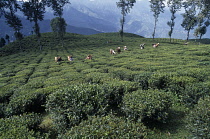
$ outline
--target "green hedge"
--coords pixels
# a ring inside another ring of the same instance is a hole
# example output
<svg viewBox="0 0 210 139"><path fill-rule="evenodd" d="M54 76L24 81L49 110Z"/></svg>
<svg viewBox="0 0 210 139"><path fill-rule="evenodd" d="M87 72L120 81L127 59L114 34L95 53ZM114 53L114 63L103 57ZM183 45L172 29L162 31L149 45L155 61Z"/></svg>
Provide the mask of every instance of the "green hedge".
<svg viewBox="0 0 210 139"><path fill-rule="evenodd" d="M14 91L17 89L19 85L15 83L11 84L9 84L4 86L0 88L0 102L3 103L8 103L9 102L9 98L13 95Z"/></svg>
<svg viewBox="0 0 210 139"><path fill-rule="evenodd" d="M101 109L102 107L98 101L101 101L103 97L101 96L100 89L98 85L82 85L78 86L74 85L76 86L70 86L66 88L61 89L54 93L50 94L47 100L46 108L51 114L55 127L58 131L59 132L64 132L66 128L66 127L70 127L75 125L81 122L82 119L86 119L88 115L92 115Z"/></svg>
<svg viewBox="0 0 210 139"><path fill-rule="evenodd" d="M140 73L134 76L134 81L138 83L139 83L140 88L143 90L145 90L149 89L149 79L151 75L151 73L147 72L144 72Z"/></svg>
<svg viewBox="0 0 210 139"><path fill-rule="evenodd" d="M122 102L122 98L124 94L137 89L135 83L131 83L124 81L114 81L106 83L102 85L86 84L69 86L65 88L57 90L55 93L50 94L47 100L46 108L51 114L53 120L56 127L59 132L64 131L65 128L74 126L78 124L83 120L87 118L88 115L105 115L110 112L110 111L118 108L120 103Z"/></svg>
<svg viewBox="0 0 210 139"><path fill-rule="evenodd" d="M3 139L35 139L40 138L38 139L47 138L49 137L48 134L43 133L39 132L40 129L38 128L41 121L41 117L37 114L25 114L18 116L14 116L7 118L3 119L0 119L0 138Z"/></svg>
<svg viewBox="0 0 210 139"><path fill-rule="evenodd" d="M149 89L151 90L140 90L130 93L126 94L123 99L123 103L121 108L124 113L125 111L126 116L132 118L130 119L141 120L148 119L162 121L160 122L165 122L168 116L168 111L172 105L173 101L173 95L169 92L165 92L157 90L153 90Z"/></svg>
<svg viewBox="0 0 210 139"><path fill-rule="evenodd" d="M116 117L112 115L108 115L108 116L101 117L97 116L88 117L88 120L86 120L80 123L79 125L72 128L65 134L63 135L59 135L58 137L59 139L82 138L106 138L104 139L113 138L111 139L120 138L137 138L142 139L147 137L147 130L145 126L141 123L137 123L127 120L121 119L123 118Z"/></svg>
<svg viewBox="0 0 210 139"><path fill-rule="evenodd" d="M187 119L188 125L189 126L187 126L190 131L192 135L192 138L201 139L209 139L210 137L210 104L210 97L208 96L201 99L199 100L198 105L196 105L194 109L190 112Z"/></svg>
<svg viewBox="0 0 210 139"><path fill-rule="evenodd" d="M44 108L43 104L44 105L46 101L46 95L48 95L41 92L26 92L22 94L15 94L9 99L11 99L8 104L6 110L6 115L9 116L22 114L26 112L43 112L45 108Z"/></svg>

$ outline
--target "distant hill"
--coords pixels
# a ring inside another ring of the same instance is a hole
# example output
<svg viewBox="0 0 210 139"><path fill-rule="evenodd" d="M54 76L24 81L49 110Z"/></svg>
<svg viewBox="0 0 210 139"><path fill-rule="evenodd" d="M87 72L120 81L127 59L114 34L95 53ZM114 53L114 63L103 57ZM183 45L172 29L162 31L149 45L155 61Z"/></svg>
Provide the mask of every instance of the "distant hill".
<svg viewBox="0 0 210 139"><path fill-rule="evenodd" d="M93 29L82 27L76 27L71 25L67 25L66 32L73 33L75 33L85 35L89 35L94 34L101 33L103 32L97 31ZM12 28L7 25L4 18L0 18L0 26L1 24L0 33L0 38L3 37L7 36L6 35L7 33L10 37L10 40L15 40L14 36L14 32ZM33 23L32 23L27 20L23 18L21 18L23 26L23 29L21 31L25 36L32 35L32 30L33 32L32 26L33 28ZM39 21L40 29L41 33L50 32L52 32L50 24L50 20L48 19L47 19L40 22Z"/></svg>

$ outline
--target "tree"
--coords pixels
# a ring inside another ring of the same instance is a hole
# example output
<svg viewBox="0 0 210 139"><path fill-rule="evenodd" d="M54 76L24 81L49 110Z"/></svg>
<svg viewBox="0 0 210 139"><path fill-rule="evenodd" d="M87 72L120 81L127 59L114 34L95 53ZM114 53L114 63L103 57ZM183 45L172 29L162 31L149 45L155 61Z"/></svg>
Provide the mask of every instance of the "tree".
<svg viewBox="0 0 210 139"><path fill-rule="evenodd" d="M13 28L15 32L19 32L22 27L22 25L21 21L15 14L20 7L17 2L16 0L6 0L4 4L4 15L6 19L6 23L11 27Z"/></svg>
<svg viewBox="0 0 210 139"><path fill-rule="evenodd" d="M58 17L52 19L50 24L51 26L52 31L57 34L55 35L58 36L61 40L62 38L62 45L63 43L63 37L66 31L66 27L67 25L64 18Z"/></svg>
<svg viewBox="0 0 210 139"><path fill-rule="evenodd" d="M3 47L6 43L5 39L3 38L1 38L0 45L0 47Z"/></svg>
<svg viewBox="0 0 210 139"><path fill-rule="evenodd" d="M49 7L53 7L52 8L54 12L54 15L57 16L62 17L63 13L63 6L64 8L65 4L70 3L69 0L47 0L47 2L46 2Z"/></svg>
<svg viewBox="0 0 210 139"><path fill-rule="evenodd" d="M66 25L67 25L64 18L62 18L63 12L63 6L64 8L65 4L70 3L69 0L47 0L47 5L53 9L55 17L56 16L58 16L58 18L55 18L55 19L51 21L51 27L54 33L55 32L59 33L59 35L58 35L60 40L62 40L62 47L63 45L63 40L66 30Z"/></svg>
<svg viewBox="0 0 210 139"><path fill-rule="evenodd" d="M4 8L6 4L6 2L1 0L0 3L0 18L4 13L5 12Z"/></svg>
<svg viewBox="0 0 210 139"><path fill-rule="evenodd" d="M204 17L208 18L209 20L210 18L210 1L208 0L195 0L197 1L192 0L188 0L189 3L195 3L198 8L200 9L200 13L202 13Z"/></svg>
<svg viewBox="0 0 210 139"><path fill-rule="evenodd" d="M203 35L207 32L207 27L209 26L210 18L210 1L208 0L195 0L197 1L191 0L186 1L190 4L194 4L196 7L196 11L198 11L197 18L198 26L195 31L194 34L197 38L199 35L200 40L201 39Z"/></svg>
<svg viewBox="0 0 210 139"><path fill-rule="evenodd" d="M18 16L15 15L15 14L20 7L16 0L6 0L4 4L4 10L5 8L4 14L6 21L6 22L9 26L13 28L14 32L15 38L18 40L16 41L20 41L21 38L16 35L15 34L23 34L19 31L22 29L22 25L21 21ZM21 45L22 44L18 43L19 44L19 48L21 49Z"/></svg>
<svg viewBox="0 0 210 139"><path fill-rule="evenodd" d="M168 4L169 9L172 15L171 16L171 21L168 21L167 24L170 28L170 30L168 34L170 38L170 43L171 41L171 39L173 32L175 24L175 17L176 19L175 13L181 9L182 5L182 0L169 0L167 4Z"/></svg>
<svg viewBox="0 0 210 139"><path fill-rule="evenodd" d="M129 13L131 8L133 7L135 2L137 1L135 0L120 0L120 1L116 3L118 8L122 8L121 9L122 18L120 19L121 29L119 32L121 37L122 43L123 41L124 27L125 22L125 18L126 14L128 14Z"/></svg>
<svg viewBox="0 0 210 139"><path fill-rule="evenodd" d="M162 11L163 14L165 6L164 1L166 0L151 0L148 2L152 3L150 4L151 10L154 14L153 15L155 19L155 24L153 34L152 35L154 40L155 35L156 27L158 20L159 15Z"/></svg>
<svg viewBox="0 0 210 139"><path fill-rule="evenodd" d="M28 1L23 3L22 8L22 10L24 14L30 22L34 22L34 31L37 37L39 46L41 51L42 47L40 39L41 39L40 28L38 22L38 21L42 21L44 17L45 9L45 0L30 0Z"/></svg>
<svg viewBox="0 0 210 139"><path fill-rule="evenodd" d="M205 26L197 26L199 27L195 29L194 34L196 37L199 37L200 41L202 37L205 33L206 35L207 29L208 28L204 25Z"/></svg>
<svg viewBox="0 0 210 139"><path fill-rule="evenodd" d="M198 22L198 26L197 31L198 29L198 35L200 35L200 40L205 33L206 35L207 29L208 25L209 27L210 21L210 12L209 7L210 9L210 4L206 4L206 3L204 0L203 2L205 2L205 3L203 3L203 8L202 6L198 6L199 11L200 11L198 15L197 14ZM198 5L200 5L199 3Z"/></svg>
<svg viewBox="0 0 210 139"><path fill-rule="evenodd" d="M10 42L10 38L8 34L6 34L5 39L6 39L9 44Z"/></svg>
<svg viewBox="0 0 210 139"><path fill-rule="evenodd" d="M183 21L181 25L187 32L187 42L189 39L190 30L195 29L193 28L197 25L196 10L195 3L190 3L184 2L185 13L182 14L183 18Z"/></svg>

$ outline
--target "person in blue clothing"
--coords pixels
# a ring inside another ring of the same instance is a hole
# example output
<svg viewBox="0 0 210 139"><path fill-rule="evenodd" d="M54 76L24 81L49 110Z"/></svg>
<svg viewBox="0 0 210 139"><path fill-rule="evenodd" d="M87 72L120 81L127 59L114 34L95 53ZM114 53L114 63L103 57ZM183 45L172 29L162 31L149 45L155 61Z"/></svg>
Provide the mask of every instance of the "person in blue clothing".
<svg viewBox="0 0 210 139"><path fill-rule="evenodd" d="M73 61L73 57L72 56L68 56L68 61Z"/></svg>

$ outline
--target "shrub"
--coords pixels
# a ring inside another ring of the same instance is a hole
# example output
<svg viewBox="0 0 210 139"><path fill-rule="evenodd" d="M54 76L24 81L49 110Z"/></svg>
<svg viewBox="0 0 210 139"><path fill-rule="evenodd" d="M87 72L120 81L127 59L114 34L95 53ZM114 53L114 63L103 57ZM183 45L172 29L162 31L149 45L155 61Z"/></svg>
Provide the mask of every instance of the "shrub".
<svg viewBox="0 0 210 139"><path fill-rule="evenodd" d="M68 82L67 79L61 77L61 75L59 76L51 76L48 78L43 82L45 88L46 87L58 85L62 86L64 84Z"/></svg>
<svg viewBox="0 0 210 139"><path fill-rule="evenodd" d="M41 121L41 117L37 114L25 114L23 115L18 116L14 116L7 118L3 119L0 119L0 138L5 139L7 138L12 139L26 139L30 138L31 139L42 138L46 138L49 136L46 134L40 134L42 133L38 131L38 125L39 125Z"/></svg>
<svg viewBox="0 0 210 139"><path fill-rule="evenodd" d="M80 138L137 138L142 139L146 137L147 136L146 127L141 123L136 123L131 121L116 117L112 115L108 115L108 116L101 117L97 116L88 117L88 120L86 120L80 123L79 125L72 128L65 134L64 135L60 135L57 137L61 139Z"/></svg>
<svg viewBox="0 0 210 139"><path fill-rule="evenodd" d="M95 84L93 83L97 84L101 84L105 82L107 82L111 80L113 80L112 75L108 73L93 72L86 74L85 78L85 82L88 83Z"/></svg>
<svg viewBox="0 0 210 139"><path fill-rule="evenodd" d="M168 87L170 81L169 78L170 75L166 74L168 73L162 73L158 72L153 74L152 74L149 80L149 86L154 89L164 89Z"/></svg>
<svg viewBox="0 0 210 139"><path fill-rule="evenodd" d="M44 110L43 104L44 106L46 99L46 94L45 94L41 92L24 92L23 94L19 94L15 95L12 96L10 101L6 109L7 116L22 114L26 112L43 112Z"/></svg>
<svg viewBox="0 0 210 139"><path fill-rule="evenodd" d="M108 105L109 107L109 108L113 109L114 108L118 108L119 104L121 104L123 96L124 96L124 94L134 91L136 91L138 89L138 85L135 83L127 81L111 80L113 81L105 82L102 86L103 90L105 94L104 99Z"/></svg>
<svg viewBox="0 0 210 139"><path fill-rule="evenodd" d="M6 104L2 103L0 103L0 118L4 118L5 116L5 114Z"/></svg>
<svg viewBox="0 0 210 139"><path fill-rule="evenodd" d="M198 104L196 106L189 114L187 119L188 123L188 127L192 135L192 138L205 139L209 139L210 137L210 104L210 98L209 96L199 100Z"/></svg>
<svg viewBox="0 0 210 139"><path fill-rule="evenodd" d="M83 120L87 118L88 115L106 115L109 111L118 107L118 106L122 101L122 95L127 92L132 91L130 90L136 89L134 83L122 82L118 82L114 81L112 82L106 83L102 85L91 84L73 85L67 87L62 89L60 89L54 93L50 94L48 99L47 100L46 108L51 114L54 123L58 131L61 132L65 130L61 127L71 127L78 124Z"/></svg>
<svg viewBox="0 0 210 139"><path fill-rule="evenodd" d="M9 102L9 98L13 95L14 91L19 87L19 85L14 83L12 84L5 85L5 86L0 88L0 102L3 103L8 103Z"/></svg>
<svg viewBox="0 0 210 139"><path fill-rule="evenodd" d="M88 62L80 63L74 63L74 66L77 72L81 72L83 70L90 69L91 68L90 65L86 64L90 61L86 61Z"/></svg>
<svg viewBox="0 0 210 139"><path fill-rule="evenodd" d="M19 83L17 84L23 85L27 82L28 76L26 75L16 75L18 76L13 76L12 79L13 84L14 83Z"/></svg>
<svg viewBox="0 0 210 139"><path fill-rule="evenodd" d="M167 89L179 96L181 98L183 96L184 92L187 87L188 86L192 84L195 84L196 83L196 79L189 76L180 76L176 74L174 74L170 76L170 81L168 85L168 88Z"/></svg>
<svg viewBox="0 0 210 139"><path fill-rule="evenodd" d="M113 75L113 77L121 80L132 81L133 79L133 74L132 76L131 71L125 68L114 68L111 70L110 71Z"/></svg>
<svg viewBox="0 0 210 139"><path fill-rule="evenodd" d="M195 79L193 80L196 80L198 82L203 82L207 80L208 82L209 77L208 79L209 75L209 71L204 68L189 68L183 71L178 72L178 75L181 76L190 77Z"/></svg>
<svg viewBox="0 0 210 139"><path fill-rule="evenodd" d="M36 72L31 75L30 78L44 77L45 76L48 74L45 70L45 72L43 71L44 72L39 71L41 72Z"/></svg>
<svg viewBox="0 0 210 139"><path fill-rule="evenodd" d="M141 120L148 119L157 120L163 122L167 119L168 113L168 109L172 106L173 96L168 92L161 92L157 90L153 90L149 89L151 90L140 90L130 93L126 94L123 99L123 103L121 107L122 111L124 111L127 116L133 119L137 120L137 119Z"/></svg>
<svg viewBox="0 0 210 139"><path fill-rule="evenodd" d="M149 89L149 79L151 75L151 73L146 73L148 72L144 73L146 72L142 73L141 73L134 76L134 81L139 83L139 87L140 86L142 90L146 90Z"/></svg>
<svg viewBox="0 0 210 139"><path fill-rule="evenodd" d="M101 107L99 102L102 98L99 93L100 93L100 89L98 85L83 85L75 86L77 85L73 86L70 86L66 88L61 89L54 93L50 94L47 100L46 108L51 114L55 127L58 131L59 132L63 132L65 131L65 127L70 127L80 123L82 119L86 119L87 115L91 115L97 112Z"/></svg>
<svg viewBox="0 0 210 139"><path fill-rule="evenodd" d="M36 89L43 88L44 84L44 82L45 78L39 77L31 79L24 85L20 86L18 90L29 90L32 89L30 90Z"/></svg>
<svg viewBox="0 0 210 139"><path fill-rule="evenodd" d="M210 95L210 82L205 83L201 82L202 83L198 83L190 84L186 86L184 91L182 92L181 97L182 101L185 105L189 107L193 107L196 103L197 105L198 100L201 98L202 98L207 95Z"/></svg>

